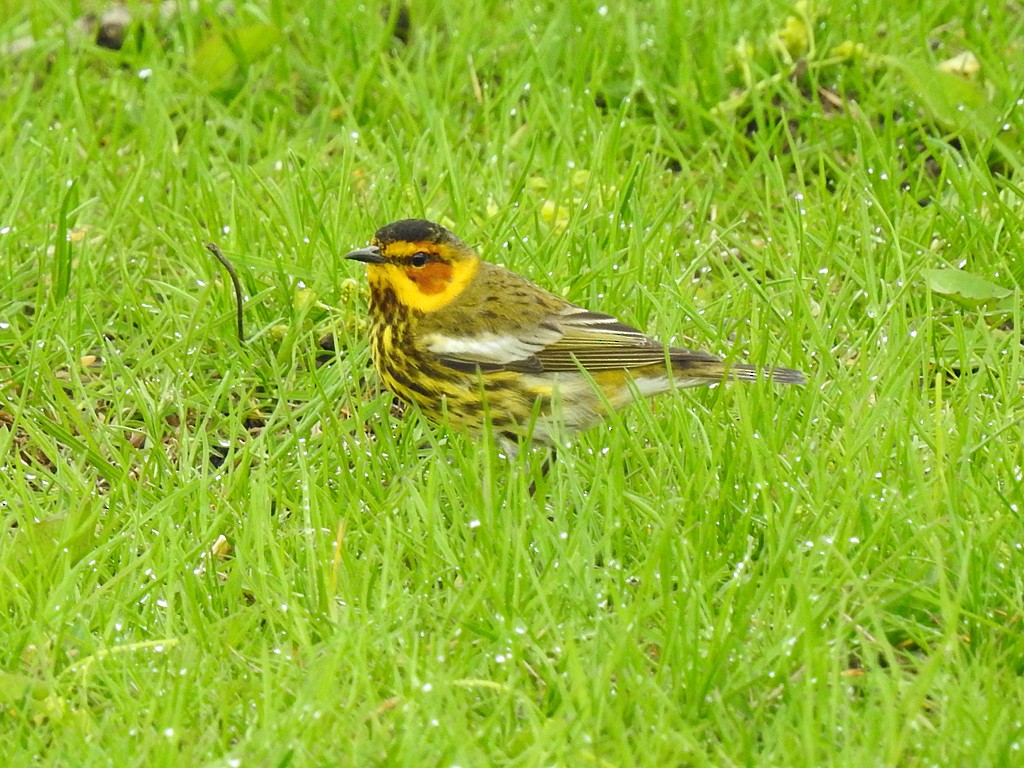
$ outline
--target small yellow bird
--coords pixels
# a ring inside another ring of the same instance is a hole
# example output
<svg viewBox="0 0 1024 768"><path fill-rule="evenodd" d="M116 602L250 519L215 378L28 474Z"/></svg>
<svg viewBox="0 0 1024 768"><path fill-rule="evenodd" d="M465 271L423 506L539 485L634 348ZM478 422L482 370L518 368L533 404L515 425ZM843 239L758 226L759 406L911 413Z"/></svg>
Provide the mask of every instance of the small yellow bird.
<svg viewBox="0 0 1024 768"><path fill-rule="evenodd" d="M488 418L498 439L512 451L523 438L551 445L564 433L585 429L598 423L609 410L621 408L638 399L678 388L712 384L727 379L756 381L759 371L750 365L729 364L709 353L666 346L609 315L589 311L551 293L504 268L481 260L474 250L441 225L423 219L405 219L379 228L369 247L353 251L345 257L365 263L370 289L371 358L384 383L403 400L416 404L429 419L478 432ZM777 367L770 372L771 381L789 384L804 384L803 374L795 370Z"/></svg>

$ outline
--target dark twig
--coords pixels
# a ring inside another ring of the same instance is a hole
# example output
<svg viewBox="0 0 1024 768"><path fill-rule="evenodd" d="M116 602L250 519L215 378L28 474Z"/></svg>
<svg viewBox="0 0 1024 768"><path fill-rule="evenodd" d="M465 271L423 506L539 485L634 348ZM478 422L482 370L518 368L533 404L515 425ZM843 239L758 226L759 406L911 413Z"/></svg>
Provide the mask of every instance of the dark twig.
<svg viewBox="0 0 1024 768"><path fill-rule="evenodd" d="M225 267L233 283L236 301L237 319L237 330L238 338L241 344L246 344L245 340L243 318L243 294L241 285L235 269L232 264L223 254L215 243L210 242L205 244L205 248Z"/></svg>

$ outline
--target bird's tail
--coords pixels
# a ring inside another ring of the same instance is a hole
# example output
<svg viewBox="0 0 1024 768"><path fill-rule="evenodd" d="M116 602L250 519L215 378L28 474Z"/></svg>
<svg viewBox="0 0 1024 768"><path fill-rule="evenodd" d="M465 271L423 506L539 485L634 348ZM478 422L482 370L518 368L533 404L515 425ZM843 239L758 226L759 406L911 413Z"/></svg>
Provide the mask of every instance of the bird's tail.
<svg viewBox="0 0 1024 768"><path fill-rule="evenodd" d="M673 349L670 354L670 358L675 376L685 380L704 380L708 382L721 380L752 381L766 380L776 383L801 385L807 382L802 371L781 367L763 369L744 364L730 364L710 354L678 349Z"/></svg>
<svg viewBox="0 0 1024 768"><path fill-rule="evenodd" d="M760 369L750 365L742 364L735 364L727 367L726 374L730 379L741 381L749 381L768 380L774 383L804 385L806 381L804 374L800 371L783 367L777 367L769 369Z"/></svg>

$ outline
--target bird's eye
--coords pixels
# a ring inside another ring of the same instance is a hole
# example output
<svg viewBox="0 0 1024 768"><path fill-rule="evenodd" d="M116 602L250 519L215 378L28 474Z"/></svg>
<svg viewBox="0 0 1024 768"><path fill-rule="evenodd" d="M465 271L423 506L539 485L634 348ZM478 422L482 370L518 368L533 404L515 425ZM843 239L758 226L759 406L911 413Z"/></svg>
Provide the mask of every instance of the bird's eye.
<svg viewBox="0 0 1024 768"><path fill-rule="evenodd" d="M422 267L428 262L428 258L427 254L421 252L413 255L410 262L413 267Z"/></svg>

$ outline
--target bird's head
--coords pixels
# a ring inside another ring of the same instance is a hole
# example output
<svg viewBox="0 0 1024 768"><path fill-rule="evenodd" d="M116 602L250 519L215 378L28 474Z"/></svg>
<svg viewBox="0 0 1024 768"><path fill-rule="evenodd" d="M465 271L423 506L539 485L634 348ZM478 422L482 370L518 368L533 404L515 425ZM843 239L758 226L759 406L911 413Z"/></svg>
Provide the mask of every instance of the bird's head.
<svg viewBox="0 0 1024 768"><path fill-rule="evenodd" d="M390 290L398 301L407 308L427 313L438 310L450 303L466 288L479 266L477 253L440 224L421 219L405 219L388 224L377 231L368 247L350 252L345 258L364 262L367 266L367 275L372 290Z"/></svg>

